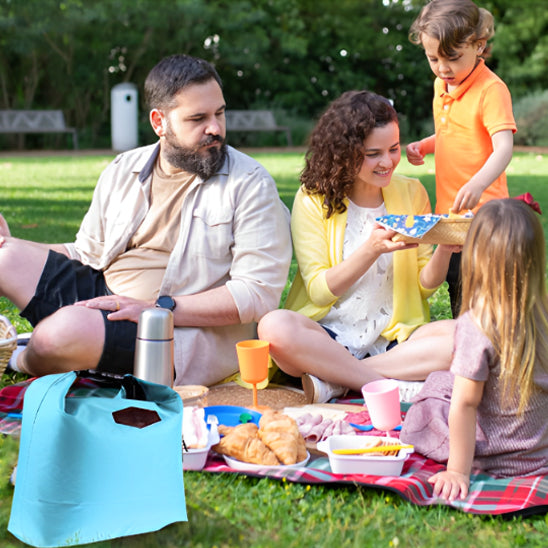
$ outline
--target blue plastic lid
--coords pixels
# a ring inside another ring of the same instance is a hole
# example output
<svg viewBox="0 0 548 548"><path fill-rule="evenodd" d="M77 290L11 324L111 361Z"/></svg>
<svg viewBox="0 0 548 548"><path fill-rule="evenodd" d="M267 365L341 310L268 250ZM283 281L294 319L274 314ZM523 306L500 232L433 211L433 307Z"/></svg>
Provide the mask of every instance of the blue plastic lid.
<svg viewBox="0 0 548 548"><path fill-rule="evenodd" d="M238 424L242 424L252 422L258 425L261 417L261 414L253 410L243 407L226 405L228 406L209 406L204 408L205 414L206 423L208 416L213 415L217 417L219 424L227 426L237 426Z"/></svg>

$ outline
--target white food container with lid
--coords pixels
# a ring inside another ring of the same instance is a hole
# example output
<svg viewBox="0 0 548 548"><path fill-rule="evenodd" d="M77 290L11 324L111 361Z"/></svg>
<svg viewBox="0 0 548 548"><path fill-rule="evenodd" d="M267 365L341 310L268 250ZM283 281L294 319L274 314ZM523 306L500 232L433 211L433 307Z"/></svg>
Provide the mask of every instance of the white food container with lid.
<svg viewBox="0 0 548 548"><path fill-rule="evenodd" d="M317 444L318 450L327 453L332 472L338 474L360 474L380 476L400 476L404 462L409 454L413 452L413 448L400 449L397 456L388 456L372 455L368 453L349 455L345 455L333 453L333 450L342 449L360 449L366 446L364 441L377 437L371 436L347 435L334 435ZM402 443L398 438L380 437L384 441L388 440L392 445L401 445Z"/></svg>
<svg viewBox="0 0 548 548"><path fill-rule="evenodd" d="M220 442L220 437L218 431L216 417L208 417L207 423L209 427L207 446L200 448L192 448L186 449L183 445L183 470L202 470L204 467L211 447Z"/></svg>
<svg viewBox="0 0 548 548"><path fill-rule="evenodd" d="M206 446L208 447L197 449L193 449L183 450L183 471L193 470L195 471L203 469L209 452L210 446Z"/></svg>

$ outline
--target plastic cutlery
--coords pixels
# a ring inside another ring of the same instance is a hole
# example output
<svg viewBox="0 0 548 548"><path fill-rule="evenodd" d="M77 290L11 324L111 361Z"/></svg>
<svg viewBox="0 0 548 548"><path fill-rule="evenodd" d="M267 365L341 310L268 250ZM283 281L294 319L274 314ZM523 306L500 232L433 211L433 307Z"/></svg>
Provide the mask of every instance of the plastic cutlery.
<svg viewBox="0 0 548 548"><path fill-rule="evenodd" d="M413 449L413 445L388 445L386 446L381 446L364 448L342 449L333 449L332 453L336 454L345 455L349 455L369 453L383 452L398 451L402 449Z"/></svg>

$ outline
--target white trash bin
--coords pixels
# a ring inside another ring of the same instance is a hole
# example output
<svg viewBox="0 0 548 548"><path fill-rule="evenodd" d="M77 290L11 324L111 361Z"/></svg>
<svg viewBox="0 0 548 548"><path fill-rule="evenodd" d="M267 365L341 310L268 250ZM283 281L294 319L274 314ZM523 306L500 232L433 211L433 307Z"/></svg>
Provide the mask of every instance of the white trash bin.
<svg viewBox="0 0 548 548"><path fill-rule="evenodd" d="M138 96L137 85L130 83L122 83L114 86L111 91L111 130L112 150L120 152L138 147Z"/></svg>

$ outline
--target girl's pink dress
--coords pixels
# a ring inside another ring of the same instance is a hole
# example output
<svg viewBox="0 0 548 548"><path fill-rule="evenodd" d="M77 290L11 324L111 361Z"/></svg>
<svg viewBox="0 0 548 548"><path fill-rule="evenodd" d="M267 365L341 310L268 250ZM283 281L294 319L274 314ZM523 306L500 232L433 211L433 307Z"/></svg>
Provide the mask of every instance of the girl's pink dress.
<svg viewBox="0 0 548 548"><path fill-rule="evenodd" d="M514 394L501 407L500 394L502 389L499 374L500 367L491 342L472 320L470 314L466 313L457 319L454 354L450 371L435 372L429 375L422 390L415 398L406 416L400 437L403 442L413 444L416 451L439 462L447 462L449 451L449 439L448 418L454 375L485 382L483 397L477 411L476 445L474 468L495 476L504 477L548 473L548 372L537 364L534 379L536 388L522 416L517 415L519 393Z"/></svg>

